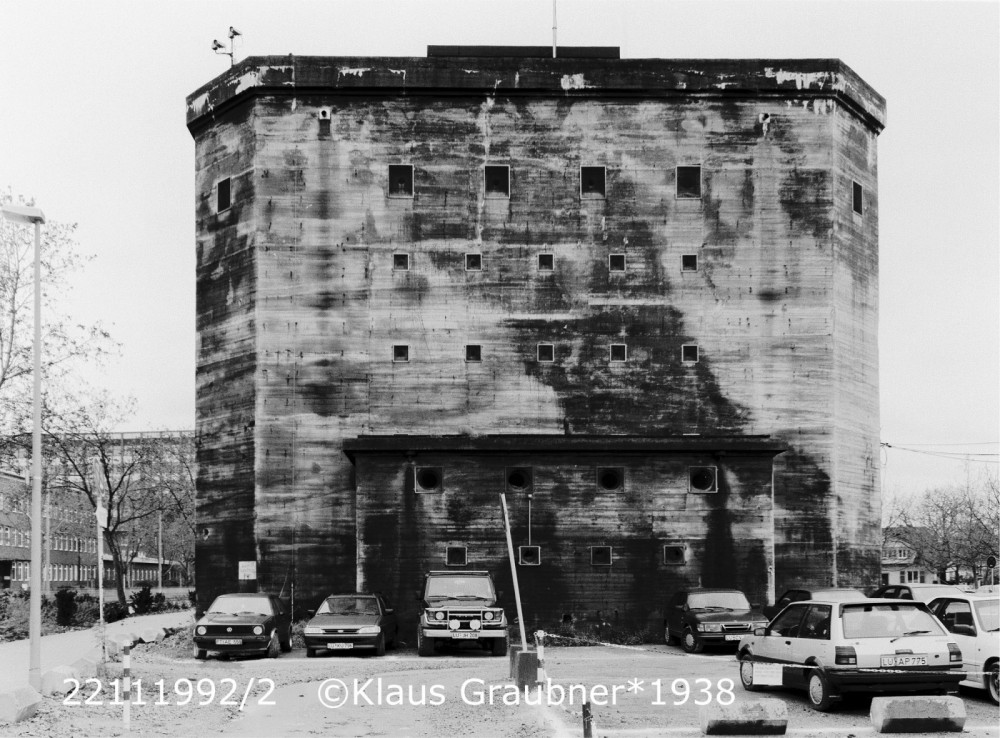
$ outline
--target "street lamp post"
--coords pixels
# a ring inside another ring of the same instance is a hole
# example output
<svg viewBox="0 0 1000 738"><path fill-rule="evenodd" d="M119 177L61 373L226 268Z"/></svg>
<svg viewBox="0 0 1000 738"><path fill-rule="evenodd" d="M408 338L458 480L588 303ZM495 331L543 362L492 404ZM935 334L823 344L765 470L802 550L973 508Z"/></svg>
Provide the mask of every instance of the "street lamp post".
<svg viewBox="0 0 1000 738"><path fill-rule="evenodd" d="M33 417L32 462L31 527L29 625L29 684L38 691L41 686L41 663L40 635L41 627L42 547L41 524L42 511L41 426L41 282L40 227L46 218L40 209L24 205L5 204L0 207L3 217L15 223L34 224L34 332L33 355Z"/></svg>

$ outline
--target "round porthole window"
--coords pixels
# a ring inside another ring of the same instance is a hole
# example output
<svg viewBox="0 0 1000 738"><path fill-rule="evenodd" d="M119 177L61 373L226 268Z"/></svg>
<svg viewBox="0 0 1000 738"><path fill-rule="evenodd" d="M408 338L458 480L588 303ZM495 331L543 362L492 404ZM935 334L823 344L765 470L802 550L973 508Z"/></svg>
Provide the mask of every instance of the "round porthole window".
<svg viewBox="0 0 1000 738"><path fill-rule="evenodd" d="M510 472L508 475L507 481L510 488L514 490L525 490L529 485L528 475L522 470L518 469Z"/></svg>
<svg viewBox="0 0 1000 738"><path fill-rule="evenodd" d="M690 480L691 486L695 489L703 491L712 491L715 487L715 470L711 467L693 467L690 471Z"/></svg>
<svg viewBox="0 0 1000 738"><path fill-rule="evenodd" d="M598 482L601 488L605 490L611 491L620 489L622 485L622 470L615 468L604 468L599 470L598 475Z"/></svg>
<svg viewBox="0 0 1000 738"><path fill-rule="evenodd" d="M422 489L426 490L430 490L438 488L441 482L441 478L437 470L433 468L422 468L417 471L416 478L417 485Z"/></svg>

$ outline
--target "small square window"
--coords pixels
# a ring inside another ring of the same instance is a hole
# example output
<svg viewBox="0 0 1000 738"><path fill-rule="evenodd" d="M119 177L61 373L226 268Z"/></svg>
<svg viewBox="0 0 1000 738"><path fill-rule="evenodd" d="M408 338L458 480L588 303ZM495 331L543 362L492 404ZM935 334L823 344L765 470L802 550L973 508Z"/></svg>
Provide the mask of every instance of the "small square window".
<svg viewBox="0 0 1000 738"><path fill-rule="evenodd" d="M393 256L393 271L409 271L409 254L403 253L395 253Z"/></svg>
<svg viewBox="0 0 1000 738"><path fill-rule="evenodd" d="M485 180L485 192L487 197L509 198L510 194L510 167L505 165L487 165L484 172Z"/></svg>
<svg viewBox="0 0 1000 738"><path fill-rule="evenodd" d="M467 546L448 546L446 549L446 566L467 566Z"/></svg>
<svg viewBox="0 0 1000 738"><path fill-rule="evenodd" d="M678 166L676 169L676 198L701 198L701 166Z"/></svg>
<svg viewBox="0 0 1000 738"><path fill-rule="evenodd" d="M585 199L602 199L605 197L606 185L606 171L604 166L581 166L581 197Z"/></svg>
<svg viewBox="0 0 1000 738"><path fill-rule="evenodd" d="M610 349L610 362L625 362L627 358L627 344L611 344Z"/></svg>
<svg viewBox="0 0 1000 738"><path fill-rule="evenodd" d="M603 467L597 469L596 479L598 488L602 490L612 492L622 490L624 482L624 468L620 467Z"/></svg>
<svg viewBox="0 0 1000 738"><path fill-rule="evenodd" d="M688 468L689 478L689 492L693 493L718 492L717 477L717 467L713 466L693 466Z"/></svg>
<svg viewBox="0 0 1000 738"><path fill-rule="evenodd" d="M626 269L626 258L625 254L609 254L609 271L614 272L624 272Z"/></svg>
<svg viewBox="0 0 1000 738"><path fill-rule="evenodd" d="M470 345L465 346L465 358L466 362L481 362L482 358L481 345Z"/></svg>
<svg viewBox="0 0 1000 738"><path fill-rule="evenodd" d="M220 213L230 208L232 203L231 196L231 178L226 178L219 181L217 185L217 212Z"/></svg>
<svg viewBox="0 0 1000 738"><path fill-rule="evenodd" d="M695 363L699 361L699 346L695 344L684 344L682 347L682 362L689 363Z"/></svg>
<svg viewBox="0 0 1000 738"><path fill-rule="evenodd" d="M466 265L466 271L482 271L482 258L481 254L468 253L465 257Z"/></svg>
<svg viewBox="0 0 1000 738"><path fill-rule="evenodd" d="M540 566L540 547L535 545L518 546L519 560L519 564L523 566Z"/></svg>
<svg viewBox="0 0 1000 738"><path fill-rule="evenodd" d="M663 548L663 564L673 566L684 565L687 559L686 550L686 545L682 544L666 544Z"/></svg>
<svg viewBox="0 0 1000 738"><path fill-rule="evenodd" d="M554 362L554 344L537 344L537 360L540 362Z"/></svg>
<svg viewBox="0 0 1000 738"><path fill-rule="evenodd" d="M538 254L538 271L554 271L554 255L550 253Z"/></svg>
<svg viewBox="0 0 1000 738"><path fill-rule="evenodd" d="M413 197L413 165L389 165L389 197Z"/></svg>
<svg viewBox="0 0 1000 738"><path fill-rule="evenodd" d="M443 471L441 467L417 467L414 473L415 491L419 493L432 493L443 492Z"/></svg>
<svg viewBox="0 0 1000 738"><path fill-rule="evenodd" d="M409 362L409 345L393 345L393 362Z"/></svg>
<svg viewBox="0 0 1000 738"><path fill-rule="evenodd" d="M591 564L595 566L611 566L613 561L612 546L594 546L590 547L591 555Z"/></svg>
<svg viewBox="0 0 1000 738"><path fill-rule="evenodd" d="M686 254L681 256L682 262L682 271L697 271L698 267L698 256L695 254Z"/></svg>
<svg viewBox="0 0 1000 738"><path fill-rule="evenodd" d="M858 214L863 214L863 189L862 185L856 182L853 182L853 211Z"/></svg>

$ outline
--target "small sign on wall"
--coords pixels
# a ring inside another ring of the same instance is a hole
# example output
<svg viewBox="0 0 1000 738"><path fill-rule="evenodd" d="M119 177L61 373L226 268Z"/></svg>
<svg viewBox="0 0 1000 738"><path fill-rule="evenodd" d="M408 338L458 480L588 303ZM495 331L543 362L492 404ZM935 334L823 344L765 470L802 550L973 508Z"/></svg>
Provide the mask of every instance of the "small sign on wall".
<svg viewBox="0 0 1000 738"><path fill-rule="evenodd" d="M252 561L238 561L238 579L242 581L245 580L256 580L256 561L250 560Z"/></svg>

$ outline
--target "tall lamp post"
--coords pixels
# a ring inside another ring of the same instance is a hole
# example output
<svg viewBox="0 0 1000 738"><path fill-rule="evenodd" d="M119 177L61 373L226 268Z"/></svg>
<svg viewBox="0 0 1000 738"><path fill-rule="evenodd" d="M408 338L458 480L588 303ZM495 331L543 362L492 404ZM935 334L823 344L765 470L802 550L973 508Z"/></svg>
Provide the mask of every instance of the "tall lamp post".
<svg viewBox="0 0 1000 738"><path fill-rule="evenodd" d="M15 223L34 224L34 332L33 355L33 412L32 467L30 575L29 628L30 651L29 662L29 684L37 690L41 687L41 660L40 637L41 626L42 546L41 524L42 512L41 423L41 290L40 227L46 218L40 209L28 206L5 204L0 207L3 217Z"/></svg>

